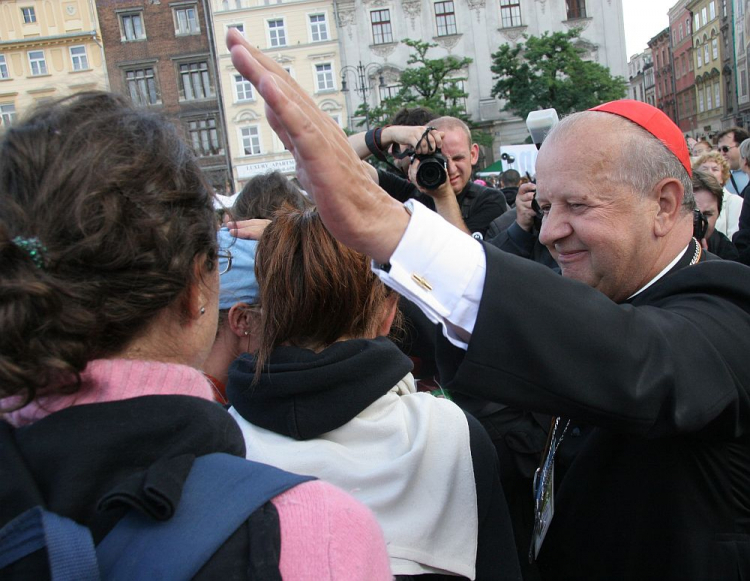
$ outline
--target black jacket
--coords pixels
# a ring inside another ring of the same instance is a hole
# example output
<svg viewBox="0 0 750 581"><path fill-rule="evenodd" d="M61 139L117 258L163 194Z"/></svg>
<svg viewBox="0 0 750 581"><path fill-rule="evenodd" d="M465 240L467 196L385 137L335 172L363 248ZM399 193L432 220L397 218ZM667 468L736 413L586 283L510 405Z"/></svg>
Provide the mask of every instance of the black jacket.
<svg viewBox="0 0 750 581"><path fill-rule="evenodd" d="M596 426L568 470L556 497L554 518L539 557L546 579L583 580L661 580L699 581L747 579L750 574L750 374L746 345L750 332L750 269L733 262L714 260L687 267L694 250L694 242L672 271L626 304L617 304L583 283L558 277L548 269L485 245L487 272L483 297L467 354L451 387L523 409L565 416Z"/></svg>
<svg viewBox="0 0 750 581"><path fill-rule="evenodd" d="M499 190L479 185L469 181L463 190L457 197L463 219L470 233L478 233L484 236L492 220L507 211L508 208L504 194ZM404 203L412 197L434 211L435 207L433 199L429 196L421 193L417 187L394 173L378 170L379 185L392 197Z"/></svg>
<svg viewBox="0 0 750 581"><path fill-rule="evenodd" d="M95 543L99 543L130 507L166 519L179 502L182 487L195 457L215 452L222 452L245 458L244 438L234 420L217 404L192 397L158 395L113 402L76 406L57 412L26 427L14 428L0 420L0 527L37 503L89 527ZM251 579L249 552L251 538L263 546L278 535L278 514L270 502L248 518L252 525L241 526L201 569L195 579ZM1 573L2 579L39 580L50 578L45 552L37 551Z"/></svg>
<svg viewBox="0 0 750 581"><path fill-rule="evenodd" d="M339 427L348 422L375 401L384 395L410 371L411 363L389 339L383 337L372 340L360 339L337 342L318 353L295 347L282 346L274 350L264 373L256 385L251 385L255 372L254 356L244 353L230 367L227 390L230 402L243 418L258 426L295 439L310 439ZM508 513L499 479L497 460L493 446L482 426L472 417L467 415L476 488L479 524L477 558L477 579L520 579Z"/></svg>

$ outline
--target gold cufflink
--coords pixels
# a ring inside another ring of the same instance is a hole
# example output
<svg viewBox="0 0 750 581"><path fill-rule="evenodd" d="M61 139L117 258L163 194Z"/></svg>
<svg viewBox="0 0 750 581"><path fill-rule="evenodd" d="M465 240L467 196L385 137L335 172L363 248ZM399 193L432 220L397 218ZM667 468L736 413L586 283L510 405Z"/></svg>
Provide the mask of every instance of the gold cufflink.
<svg viewBox="0 0 750 581"><path fill-rule="evenodd" d="M428 291L432 291L432 287L427 281L427 280L420 276L416 274L412 274L412 279L419 285L423 288Z"/></svg>

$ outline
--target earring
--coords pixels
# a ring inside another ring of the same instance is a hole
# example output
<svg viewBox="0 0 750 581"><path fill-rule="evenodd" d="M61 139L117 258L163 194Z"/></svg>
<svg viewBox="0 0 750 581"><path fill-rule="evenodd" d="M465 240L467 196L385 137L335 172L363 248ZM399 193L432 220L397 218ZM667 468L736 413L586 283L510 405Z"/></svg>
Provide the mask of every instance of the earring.
<svg viewBox="0 0 750 581"><path fill-rule="evenodd" d="M248 331L244 331L244 335L247 336L249 335Z"/></svg>
<svg viewBox="0 0 750 581"><path fill-rule="evenodd" d="M201 307L200 310L200 315L203 315L207 312L206 311L205 307Z"/></svg>

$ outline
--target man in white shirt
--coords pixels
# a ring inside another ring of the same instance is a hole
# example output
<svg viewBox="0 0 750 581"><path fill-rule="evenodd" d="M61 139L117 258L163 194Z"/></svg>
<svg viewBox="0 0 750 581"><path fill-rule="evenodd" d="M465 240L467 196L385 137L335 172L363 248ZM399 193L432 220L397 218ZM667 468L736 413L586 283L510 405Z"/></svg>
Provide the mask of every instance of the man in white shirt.
<svg viewBox="0 0 750 581"><path fill-rule="evenodd" d="M648 579L675 580L736 579L750 570L750 371L744 346L750 331L750 271L738 264L706 258L693 236L693 203L688 150L680 130L659 110L636 101L617 101L562 120L546 139L537 159L537 200L544 213L540 238L561 266L563 278L546 268L473 240L418 203L397 204L370 180L342 133L273 60L230 31L228 39L234 65L265 97L270 123L296 158L301 180L313 195L328 229L343 242L373 257L382 280L419 304L426 314L444 325L448 338L468 351L451 387L524 409L569 417L596 426L557 490L554 515L538 560L545 579ZM556 443L566 434L562 423Z"/></svg>

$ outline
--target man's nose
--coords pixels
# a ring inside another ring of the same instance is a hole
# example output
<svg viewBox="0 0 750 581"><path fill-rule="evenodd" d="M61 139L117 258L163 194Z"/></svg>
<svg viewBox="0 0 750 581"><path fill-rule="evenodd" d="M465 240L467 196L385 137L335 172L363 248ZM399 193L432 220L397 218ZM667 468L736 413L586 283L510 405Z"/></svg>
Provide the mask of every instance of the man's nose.
<svg viewBox="0 0 750 581"><path fill-rule="evenodd" d="M571 234L573 230L570 224L561 211L551 208L545 215L542 221L542 225L539 235L539 241L548 248L552 249L557 242L563 239Z"/></svg>
<svg viewBox="0 0 750 581"><path fill-rule="evenodd" d="M452 159L448 159L447 161L447 165L448 173L452 175L453 174L457 173L457 167L455 163Z"/></svg>

